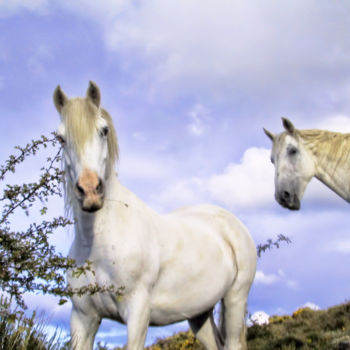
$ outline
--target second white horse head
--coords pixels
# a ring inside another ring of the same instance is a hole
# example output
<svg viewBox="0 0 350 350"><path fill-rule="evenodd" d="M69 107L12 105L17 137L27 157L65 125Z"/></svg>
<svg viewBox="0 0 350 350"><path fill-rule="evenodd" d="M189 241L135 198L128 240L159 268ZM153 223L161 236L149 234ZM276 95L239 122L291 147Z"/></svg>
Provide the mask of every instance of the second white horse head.
<svg viewBox="0 0 350 350"><path fill-rule="evenodd" d="M350 202L350 134L345 134L322 130L313 129L311 130L298 130L294 126L288 119L282 117L282 120L285 131L279 134L274 134L264 128L265 134L269 137L273 144L271 154L271 160L275 167L275 197L279 204L285 208L297 210L300 208L300 203L306 188L311 179L315 177L330 188L346 201Z"/></svg>

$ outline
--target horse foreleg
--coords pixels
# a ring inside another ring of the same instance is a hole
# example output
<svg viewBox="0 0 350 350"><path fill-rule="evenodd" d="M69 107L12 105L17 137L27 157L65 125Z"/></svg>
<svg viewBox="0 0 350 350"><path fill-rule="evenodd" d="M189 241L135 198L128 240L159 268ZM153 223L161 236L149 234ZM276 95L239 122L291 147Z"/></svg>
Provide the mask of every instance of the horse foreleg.
<svg viewBox="0 0 350 350"><path fill-rule="evenodd" d="M149 324L150 318L149 296L147 292L143 289L133 293L132 297L129 297L128 304L128 308L127 325L128 335L127 350L143 350Z"/></svg>
<svg viewBox="0 0 350 350"><path fill-rule="evenodd" d="M94 315L88 315L84 313L73 308L71 315L70 325L71 331L71 348L74 350L93 350L94 339L99 326L101 321L100 318Z"/></svg>

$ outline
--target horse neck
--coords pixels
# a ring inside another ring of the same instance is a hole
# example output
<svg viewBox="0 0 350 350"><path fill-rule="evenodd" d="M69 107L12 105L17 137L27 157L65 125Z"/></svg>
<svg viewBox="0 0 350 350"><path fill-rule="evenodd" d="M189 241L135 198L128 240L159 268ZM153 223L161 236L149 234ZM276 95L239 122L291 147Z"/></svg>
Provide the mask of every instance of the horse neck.
<svg viewBox="0 0 350 350"><path fill-rule="evenodd" d="M70 198L71 206L72 213L75 220L75 240L84 245L90 245L94 239L96 226L106 216L109 209L106 204L106 200L114 196L119 183L114 174L112 174L106 181L105 185L106 191L106 196L105 203L101 209L94 213L86 213L82 211L80 207L75 198Z"/></svg>
<svg viewBox="0 0 350 350"><path fill-rule="evenodd" d="M327 142L328 143L327 147L321 146L316 143L307 146L311 152L316 166L316 170L315 177L331 189L346 201L350 202L350 144L347 135L337 134L338 137L343 139L332 141L336 138L330 137ZM337 144L332 144L333 142L337 142ZM331 133L329 134L333 135L336 133Z"/></svg>
<svg viewBox="0 0 350 350"><path fill-rule="evenodd" d="M107 219L111 217L110 212L111 210L113 213L113 217L116 218L120 215L125 214L125 210L131 210L135 213L142 213L147 215L147 217L153 217L159 215L155 212L134 194L122 185L115 174L113 174L108 178L106 185L106 194L103 207L95 213L84 213L77 205L73 205L73 212L76 219L75 230L75 239L85 245L91 245L95 239L96 229L101 226L104 226ZM118 227L114 227L114 231L118 232ZM104 239L99 232L98 236L103 240Z"/></svg>

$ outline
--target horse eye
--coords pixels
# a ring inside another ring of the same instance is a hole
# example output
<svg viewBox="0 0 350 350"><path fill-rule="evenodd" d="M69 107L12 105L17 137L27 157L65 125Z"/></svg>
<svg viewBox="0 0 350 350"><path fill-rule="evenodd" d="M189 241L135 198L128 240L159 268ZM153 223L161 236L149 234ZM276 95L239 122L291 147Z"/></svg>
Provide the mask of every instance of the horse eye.
<svg viewBox="0 0 350 350"><path fill-rule="evenodd" d="M108 132L109 132L109 128L106 126L102 128L100 133L102 137L103 135L104 137L107 136Z"/></svg>
<svg viewBox="0 0 350 350"><path fill-rule="evenodd" d="M296 147L290 147L288 150L288 154L292 156L296 154L298 151Z"/></svg>
<svg viewBox="0 0 350 350"><path fill-rule="evenodd" d="M65 144L65 140L64 140L63 136L59 135L56 135L56 138L62 146Z"/></svg>

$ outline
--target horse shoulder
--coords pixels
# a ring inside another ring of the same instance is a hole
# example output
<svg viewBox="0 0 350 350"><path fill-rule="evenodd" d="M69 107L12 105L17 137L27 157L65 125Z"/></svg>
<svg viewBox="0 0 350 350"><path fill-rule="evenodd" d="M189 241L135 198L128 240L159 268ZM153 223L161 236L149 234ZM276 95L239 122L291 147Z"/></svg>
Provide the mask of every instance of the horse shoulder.
<svg viewBox="0 0 350 350"><path fill-rule="evenodd" d="M190 221L199 231L196 236L198 240L208 240L207 244L216 243L222 245L226 251L230 251L230 256L235 260L239 269L247 269L253 273L256 265L256 246L248 230L242 222L234 215L225 209L218 206L205 204L191 207L182 208L172 213L172 216L178 220Z"/></svg>

